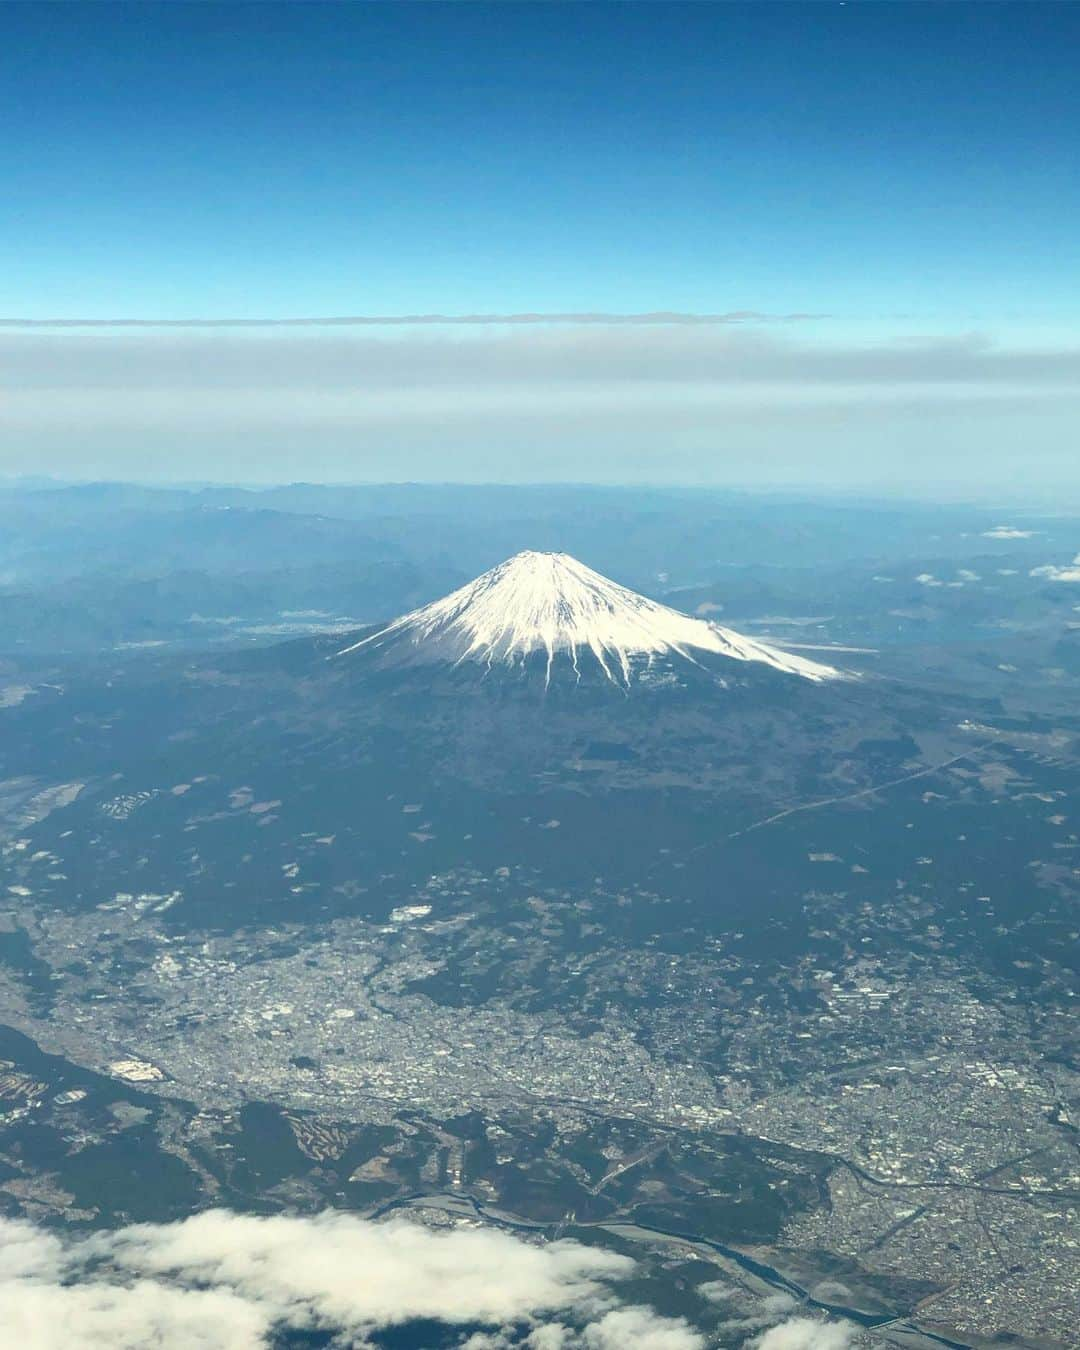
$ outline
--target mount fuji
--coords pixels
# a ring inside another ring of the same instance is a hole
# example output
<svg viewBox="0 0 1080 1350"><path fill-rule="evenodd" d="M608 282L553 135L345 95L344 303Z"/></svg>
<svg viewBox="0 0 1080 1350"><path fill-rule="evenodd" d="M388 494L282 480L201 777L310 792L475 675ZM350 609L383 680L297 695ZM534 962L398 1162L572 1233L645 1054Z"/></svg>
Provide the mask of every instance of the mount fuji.
<svg viewBox="0 0 1080 1350"><path fill-rule="evenodd" d="M851 673L786 652L633 593L562 553L517 554L453 593L388 624L190 658L162 654L125 666L124 684L89 683L76 725L80 746L93 731L98 778L67 809L65 830L78 818L88 843L79 861L80 891L88 905L118 891L133 870L152 894L184 890L184 922L293 922L311 897L321 915L356 911L385 917L438 875L491 877L504 867L584 897L598 878L616 890L643 886L705 906L731 903L735 891L754 906L771 895L782 909L799 896L771 850L757 847L756 823L848 800L864 811L882 784L903 783L971 747L958 722L987 712L863 668ZM125 836L126 813L138 806L140 826ZM798 848L830 853L811 832ZM292 873L300 851L308 860L303 884ZM187 859L181 887L177 859Z"/></svg>
<svg viewBox="0 0 1080 1350"><path fill-rule="evenodd" d="M691 617L616 584L567 554L524 550L444 598L409 613L337 652L338 657L368 655L382 667L478 664L488 671L500 666L524 672L542 667L545 688L558 676L570 673L578 683L587 672L627 689L636 682L655 683L657 676L680 666L707 669L725 683L740 663L754 663L815 684L844 677L842 671L771 647L714 623Z"/></svg>

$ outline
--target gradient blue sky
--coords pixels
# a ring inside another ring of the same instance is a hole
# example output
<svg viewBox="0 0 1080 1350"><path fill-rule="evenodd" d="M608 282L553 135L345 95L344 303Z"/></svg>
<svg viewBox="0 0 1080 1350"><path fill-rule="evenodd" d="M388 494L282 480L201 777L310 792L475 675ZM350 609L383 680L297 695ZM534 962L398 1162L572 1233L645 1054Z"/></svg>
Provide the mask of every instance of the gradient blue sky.
<svg viewBox="0 0 1080 1350"><path fill-rule="evenodd" d="M648 403L625 476L680 479L727 480L747 455L778 454L767 480L798 474L798 408L830 403L807 432L812 448L835 443L846 388L860 385L858 418L882 429L886 457L915 438L951 456L957 444L996 425L993 477L1006 473L1001 417L1071 483L1062 440L1076 424L1076 325L1080 310L1079 7L1073 5L849 2L845 4L7 4L0 9L1 319L214 318L541 312L739 311L824 317L693 330L589 328L289 331L0 330L6 370L0 467L124 472L136 442L166 459L185 443L225 476L244 476L261 437L271 477L295 477L288 460L306 446L319 473L336 477L566 477L618 478L624 425L599 407ZM978 366L948 381L947 411L919 420L927 377L942 404L941 376L887 371L871 383L844 362L907 361L918 344ZM859 474L860 433L842 426L831 477ZM412 436L392 393L411 385L430 425ZM307 423L294 402L276 449L270 434L291 381L307 393ZM668 363L662 398L649 403L640 373ZM836 372L826 387L798 363L832 357ZM593 394L585 412L576 355L584 343ZM271 343L275 373L260 404L260 358ZM41 395L71 389L71 425ZM729 434L757 397L754 434ZM756 375L739 381L729 371L756 357ZM197 376L232 367L234 383ZM369 371L393 365L376 392ZM323 355L339 375L328 391Z"/></svg>

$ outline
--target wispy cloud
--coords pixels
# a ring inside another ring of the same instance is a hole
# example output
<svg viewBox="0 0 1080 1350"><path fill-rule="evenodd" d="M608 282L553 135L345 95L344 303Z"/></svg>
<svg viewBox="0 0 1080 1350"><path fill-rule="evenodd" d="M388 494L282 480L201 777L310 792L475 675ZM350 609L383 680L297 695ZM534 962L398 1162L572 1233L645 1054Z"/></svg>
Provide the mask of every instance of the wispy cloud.
<svg viewBox="0 0 1080 1350"><path fill-rule="evenodd" d="M0 318L0 328L26 329L173 328L212 329L338 327L557 325L699 326L806 322L826 318L825 314L805 313L773 314L750 310L723 312L656 311L631 313L597 311L366 315L288 317L102 318Z"/></svg>

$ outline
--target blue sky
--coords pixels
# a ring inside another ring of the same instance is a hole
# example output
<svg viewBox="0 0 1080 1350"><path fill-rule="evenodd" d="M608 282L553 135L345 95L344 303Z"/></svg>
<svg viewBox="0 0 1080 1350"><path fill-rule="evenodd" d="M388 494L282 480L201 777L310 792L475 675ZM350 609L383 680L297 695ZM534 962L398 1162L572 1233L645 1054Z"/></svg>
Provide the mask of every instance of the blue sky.
<svg viewBox="0 0 1080 1350"><path fill-rule="evenodd" d="M1079 8L1073 5L849 2L845 4L87 4L7 5L0 9L0 165L5 201L0 239L0 318L215 318L543 312L743 311L817 318L739 326L739 341L863 355L913 341L989 344L1000 356L1071 351L1080 305ZM154 433L166 454L182 433L142 392L78 373L89 343L160 367L147 389L216 359L221 334L102 331L46 334L6 327L0 340L30 381L13 389L14 413L0 443L0 467L16 470L30 453L69 473L81 453L90 472L125 469L106 443ZM392 382L430 382L431 344L474 352L473 367L458 374L461 399L483 419L493 336L514 338L520 366L497 382L499 437L514 423L510 386L529 382L551 336L437 329L418 343L400 330L356 336L355 361L368 368L372 342L385 341L401 365ZM683 455L684 475L724 478L724 418L685 438L656 404L634 473L661 478L665 451ZM505 476L544 476L536 448L552 443L590 477L619 476L609 447L587 473L590 412L539 432L525 399L519 463L507 460ZM202 389L204 433L227 468L229 436L267 434L282 372L260 417L254 368L237 400ZM366 453L374 433L359 431L349 452L346 403L340 401L326 474L383 477L393 466ZM1048 392L1041 376L1036 435L1058 439L1072 426L1075 367ZM34 423L34 381L81 390L81 443L52 416ZM413 439L394 422L397 462L418 476L452 477L429 436ZM497 461L469 462L470 420L457 408L451 438L466 476L498 470ZM297 348L297 380L306 387L326 334L314 330ZM569 353L580 340L626 353L620 335L561 326ZM722 360L712 326L680 386ZM960 436L954 388L942 446ZM271 459L285 476L300 429ZM258 331L243 338L256 354L278 335ZM671 334L648 330L662 344L661 363L671 360ZM329 414L313 408L311 446ZM1010 416L1024 425L1016 379ZM765 440L793 435L781 418ZM720 459L691 461L715 441ZM986 399L971 404L977 437ZM594 442L617 443L613 424ZM223 421L211 436L215 398Z"/></svg>

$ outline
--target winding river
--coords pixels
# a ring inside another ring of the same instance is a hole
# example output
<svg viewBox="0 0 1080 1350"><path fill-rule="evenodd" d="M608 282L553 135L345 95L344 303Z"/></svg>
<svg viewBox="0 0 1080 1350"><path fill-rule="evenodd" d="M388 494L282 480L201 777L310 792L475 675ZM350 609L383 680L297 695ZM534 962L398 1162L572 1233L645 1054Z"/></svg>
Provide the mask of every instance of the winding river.
<svg viewBox="0 0 1080 1350"><path fill-rule="evenodd" d="M943 1347L947 1350L973 1350L971 1346L922 1329L900 1316L889 1314L873 1314L854 1308L817 1300L808 1291L775 1268L752 1257L739 1250L705 1237L652 1227L639 1223L582 1223L577 1226L611 1229L628 1237L671 1239L716 1252L775 1289L791 1295L807 1308L847 1320L869 1329L890 1326L896 1330ZM387 1202L369 1213L371 1219L381 1218L395 1211L425 1206L445 1209L452 1212L467 1210L487 1222L512 1230L534 1232L552 1231L552 1225L530 1221L484 1204L470 1196L445 1193L424 1194L419 1193Z"/></svg>

